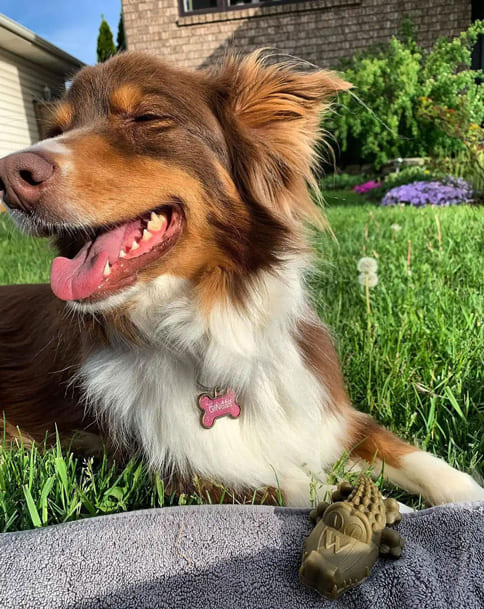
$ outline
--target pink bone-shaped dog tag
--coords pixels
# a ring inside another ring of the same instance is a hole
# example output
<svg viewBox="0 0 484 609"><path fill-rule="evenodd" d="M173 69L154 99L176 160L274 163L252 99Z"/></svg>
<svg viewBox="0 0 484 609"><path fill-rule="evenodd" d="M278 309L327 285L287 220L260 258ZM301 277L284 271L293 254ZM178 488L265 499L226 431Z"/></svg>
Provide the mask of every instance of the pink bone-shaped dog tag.
<svg viewBox="0 0 484 609"><path fill-rule="evenodd" d="M240 414L240 408L236 401L236 394L232 389L228 389L226 393L212 397L207 394L202 394L199 398L199 406L204 411L201 422L203 427L207 428L207 429L212 427L216 418L227 415L229 415L233 418L237 418Z"/></svg>

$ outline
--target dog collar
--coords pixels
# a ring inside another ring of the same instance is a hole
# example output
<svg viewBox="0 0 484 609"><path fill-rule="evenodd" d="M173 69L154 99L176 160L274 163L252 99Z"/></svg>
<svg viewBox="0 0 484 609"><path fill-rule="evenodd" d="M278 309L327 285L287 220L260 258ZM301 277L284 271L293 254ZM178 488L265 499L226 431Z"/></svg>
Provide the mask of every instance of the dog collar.
<svg viewBox="0 0 484 609"><path fill-rule="evenodd" d="M203 393L198 396L198 407L202 410L201 423L202 427L208 429L212 427L216 419L223 416L229 416L233 418L238 418L240 414L240 407L237 403L237 397L235 391L229 387L221 391L218 387L213 389L212 394L208 393Z"/></svg>

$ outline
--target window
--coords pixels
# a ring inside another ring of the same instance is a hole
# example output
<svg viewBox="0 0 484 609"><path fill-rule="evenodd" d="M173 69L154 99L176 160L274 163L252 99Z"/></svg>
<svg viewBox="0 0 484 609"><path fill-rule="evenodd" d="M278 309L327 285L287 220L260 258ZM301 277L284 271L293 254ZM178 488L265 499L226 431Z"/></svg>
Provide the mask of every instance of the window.
<svg viewBox="0 0 484 609"><path fill-rule="evenodd" d="M480 34L472 53L472 68L484 70L484 35ZM477 19L484 20L484 6L481 2L481 0L472 0L472 21L479 20Z"/></svg>
<svg viewBox="0 0 484 609"><path fill-rule="evenodd" d="M281 4L290 2L294 3L303 0L180 0L180 14L183 15L221 11L220 12L245 8Z"/></svg>
<svg viewBox="0 0 484 609"><path fill-rule="evenodd" d="M47 137L47 129L50 117L52 116L52 113L56 106L55 101L47 101L44 99L34 99L33 101L34 111L37 123L37 126L39 134L39 139L41 140Z"/></svg>

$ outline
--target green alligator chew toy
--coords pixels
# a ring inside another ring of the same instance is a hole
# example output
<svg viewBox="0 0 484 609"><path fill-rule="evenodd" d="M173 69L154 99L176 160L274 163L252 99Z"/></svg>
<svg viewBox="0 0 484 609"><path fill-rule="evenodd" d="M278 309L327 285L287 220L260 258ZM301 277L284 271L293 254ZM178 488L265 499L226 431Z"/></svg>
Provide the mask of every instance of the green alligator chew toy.
<svg viewBox="0 0 484 609"><path fill-rule="evenodd" d="M370 574L370 570L380 554L396 558L400 557L404 544L403 540L397 532L386 527L398 523L401 519L398 503L395 499L384 499L375 484L366 475L360 475L354 487L348 482L342 482L332 496L333 504L320 503L316 509L311 511L310 516L316 526L304 543L302 564L299 571L299 577L301 582L315 589L323 596L329 599L336 599L347 589L357 586Z"/></svg>

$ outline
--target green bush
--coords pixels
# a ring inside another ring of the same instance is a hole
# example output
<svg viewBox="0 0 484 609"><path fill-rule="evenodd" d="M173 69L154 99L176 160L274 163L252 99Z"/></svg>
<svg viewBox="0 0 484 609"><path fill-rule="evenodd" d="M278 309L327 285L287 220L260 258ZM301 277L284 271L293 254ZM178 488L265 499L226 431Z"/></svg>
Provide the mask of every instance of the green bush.
<svg viewBox="0 0 484 609"><path fill-rule="evenodd" d="M383 183L386 193L386 191L398 186L404 185L416 181L429 181L441 177L441 174L423 167L410 166L402 168L400 171L391 173L386 176Z"/></svg>
<svg viewBox="0 0 484 609"><path fill-rule="evenodd" d="M365 182L368 178L362 174L353 175L345 173L334 173L323 177L320 181L320 186L322 191L337 190L351 189L355 186Z"/></svg>
<svg viewBox="0 0 484 609"><path fill-rule="evenodd" d="M409 166L411 167L404 167L397 172L389 173L384 179L372 177L376 180L381 181L381 185L370 190L364 193L365 198L374 201L380 201L387 191L395 187L407 184L416 181L428 181L441 178L451 171L441 171L434 167L430 169L423 167ZM361 174L355 175L344 173L340 174L336 173L323 177L320 181L320 187L323 193L336 190L351 190L356 186L367 182L371 176Z"/></svg>
<svg viewBox="0 0 484 609"><path fill-rule="evenodd" d="M119 21L118 26L116 52L125 51L127 48L125 36L124 19L123 13L121 12Z"/></svg>
<svg viewBox="0 0 484 609"><path fill-rule="evenodd" d="M116 47L114 44L113 35L108 23L102 14L102 19L99 30L97 41L97 59L99 63L103 62L116 54Z"/></svg>
<svg viewBox="0 0 484 609"><path fill-rule="evenodd" d="M448 174L458 178L463 178L471 184L474 191L475 200L484 202L484 150L482 148L475 150L466 151L451 158L438 158L433 161L431 170L444 174Z"/></svg>
<svg viewBox="0 0 484 609"><path fill-rule="evenodd" d="M418 167L412 166L403 168L399 171L390 173L385 177L380 186L371 190L366 193L366 197L373 201L380 202L381 200L388 191L395 187L405 185L417 181L429 181L443 177L444 174L435 170L430 170L423 167Z"/></svg>
<svg viewBox="0 0 484 609"><path fill-rule="evenodd" d="M334 114L330 126L341 148L343 164L373 163L377 169L391 159L403 157L456 155L466 149L466 139L469 132L477 129L484 119L484 87L477 83L478 77L484 76L483 72L470 69L472 48L479 34L484 32L484 22L476 21L469 29L453 40L439 39L430 52L419 47L407 25L403 39L393 37L388 44L356 55L342 66L345 78L354 84L354 90L341 94L339 100L341 104ZM448 116L453 118L456 129L448 129Z"/></svg>

